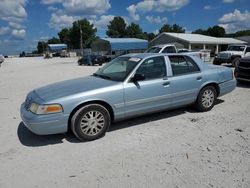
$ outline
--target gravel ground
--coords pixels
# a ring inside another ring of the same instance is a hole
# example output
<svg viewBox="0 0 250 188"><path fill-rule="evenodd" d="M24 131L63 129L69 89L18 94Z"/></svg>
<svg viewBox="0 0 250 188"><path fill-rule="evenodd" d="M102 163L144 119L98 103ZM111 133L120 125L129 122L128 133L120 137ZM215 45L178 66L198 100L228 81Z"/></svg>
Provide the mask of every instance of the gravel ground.
<svg viewBox="0 0 250 188"><path fill-rule="evenodd" d="M47 60L40 58L7 58L0 69L0 187L6 188L11 187L81 187L92 188L99 187L113 188L121 187L150 188L167 187L172 188L191 187L219 187L232 188L237 187L250 188L250 85L240 85L231 93L220 98L217 104L210 112L198 113L189 107L150 115L113 124L105 137L95 141L81 143L70 133L63 135L39 136L35 135L26 129L22 123L19 113L20 106L28 92L33 89L54 82L79 77L91 74L99 67L77 66L75 58L55 58Z"/></svg>

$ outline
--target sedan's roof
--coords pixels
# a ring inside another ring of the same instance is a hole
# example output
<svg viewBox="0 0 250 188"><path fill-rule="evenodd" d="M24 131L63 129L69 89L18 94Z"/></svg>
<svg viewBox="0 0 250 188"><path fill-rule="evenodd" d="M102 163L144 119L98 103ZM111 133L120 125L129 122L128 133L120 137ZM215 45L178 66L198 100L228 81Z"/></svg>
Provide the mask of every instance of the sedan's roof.
<svg viewBox="0 0 250 188"><path fill-rule="evenodd" d="M189 56L189 54L177 53L139 53L135 54L137 53L133 54L132 52L132 54L128 54L121 56L124 57L134 57L142 59L150 57L164 56L175 55L185 55Z"/></svg>
<svg viewBox="0 0 250 188"><path fill-rule="evenodd" d="M166 54L158 53L140 53L136 54L137 53L133 54L127 54L122 56L125 57L134 57L142 59L149 57L151 57L154 56L152 57L159 56L166 56Z"/></svg>

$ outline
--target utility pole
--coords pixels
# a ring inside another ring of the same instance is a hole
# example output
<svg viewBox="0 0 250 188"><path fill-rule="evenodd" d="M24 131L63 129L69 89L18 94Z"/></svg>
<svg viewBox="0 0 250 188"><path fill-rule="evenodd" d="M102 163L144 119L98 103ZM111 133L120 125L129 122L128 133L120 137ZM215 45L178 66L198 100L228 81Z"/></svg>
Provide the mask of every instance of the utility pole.
<svg viewBox="0 0 250 188"><path fill-rule="evenodd" d="M81 54L83 58L83 46L82 35L82 31L80 21L78 21L80 29L80 42Z"/></svg>

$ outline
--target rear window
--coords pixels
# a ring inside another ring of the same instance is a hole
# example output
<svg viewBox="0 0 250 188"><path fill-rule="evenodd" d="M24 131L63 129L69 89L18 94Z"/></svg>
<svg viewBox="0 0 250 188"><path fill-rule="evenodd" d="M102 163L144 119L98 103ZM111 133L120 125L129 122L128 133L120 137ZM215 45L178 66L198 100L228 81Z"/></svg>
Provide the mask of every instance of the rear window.
<svg viewBox="0 0 250 188"><path fill-rule="evenodd" d="M190 57L178 56L169 56L170 61L173 73L173 76L176 76L185 74L189 74L197 72L201 71L200 70L198 66L196 64Z"/></svg>

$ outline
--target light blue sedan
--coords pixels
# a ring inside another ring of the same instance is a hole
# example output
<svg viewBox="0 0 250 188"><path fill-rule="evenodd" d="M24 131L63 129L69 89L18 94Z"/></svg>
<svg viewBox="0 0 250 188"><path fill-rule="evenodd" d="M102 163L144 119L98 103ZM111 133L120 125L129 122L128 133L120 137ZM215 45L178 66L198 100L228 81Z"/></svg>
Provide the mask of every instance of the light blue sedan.
<svg viewBox="0 0 250 188"><path fill-rule="evenodd" d="M212 109L218 97L230 92L236 88L236 82L232 70L226 67L211 65L206 64L199 59L192 56L181 54L130 54L119 57L104 66L91 76L60 82L36 89L30 92L27 96L25 101L21 106L21 115L23 122L30 131L40 135L63 133L71 129L77 138L81 140L93 140L99 138L105 134L112 122L163 110L194 104L199 111L208 111Z"/></svg>

